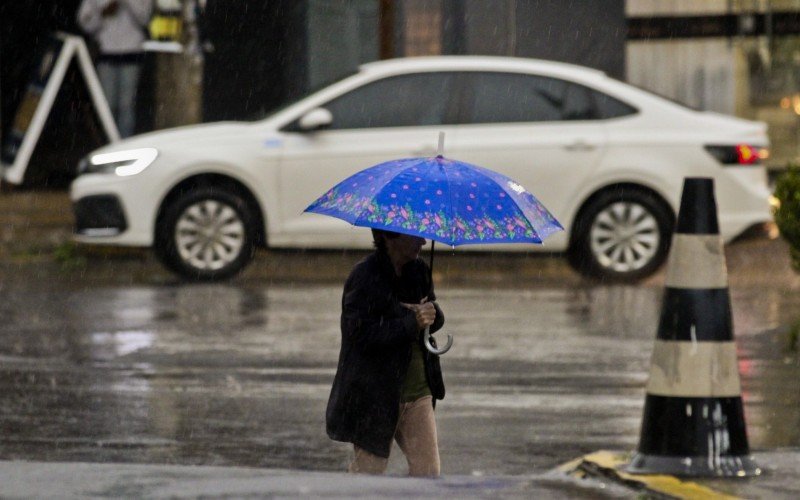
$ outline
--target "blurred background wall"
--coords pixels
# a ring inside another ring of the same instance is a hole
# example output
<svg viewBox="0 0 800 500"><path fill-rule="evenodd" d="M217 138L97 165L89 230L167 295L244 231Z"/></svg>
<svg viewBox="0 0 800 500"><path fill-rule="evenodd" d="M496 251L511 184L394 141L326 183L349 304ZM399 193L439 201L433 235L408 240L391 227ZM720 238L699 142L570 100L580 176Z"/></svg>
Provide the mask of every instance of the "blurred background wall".
<svg viewBox="0 0 800 500"><path fill-rule="evenodd" d="M178 52L148 51L137 103L137 132L207 121L257 119L282 105L357 69L360 63L386 58L446 54L477 54L541 58L588 66L695 107L767 121L773 143L772 166L782 166L800 154L800 0L569 0L156 0L157 13L181 19L181 28L175 37L181 48ZM60 30L79 34L74 19L80 0L27 0L0 3L0 124L5 137L32 70L37 51L51 33ZM57 116L46 124L48 139L39 144L32 160L47 172L62 172L65 183L78 159L104 140L97 127L80 79L73 74L59 100Z"/></svg>
<svg viewBox="0 0 800 500"><path fill-rule="evenodd" d="M628 28L626 48L627 61L625 79L629 82L699 109L715 111L767 122L772 143L772 155L767 164L773 168L781 168L791 161L800 161L800 0L626 0L626 13Z"/></svg>

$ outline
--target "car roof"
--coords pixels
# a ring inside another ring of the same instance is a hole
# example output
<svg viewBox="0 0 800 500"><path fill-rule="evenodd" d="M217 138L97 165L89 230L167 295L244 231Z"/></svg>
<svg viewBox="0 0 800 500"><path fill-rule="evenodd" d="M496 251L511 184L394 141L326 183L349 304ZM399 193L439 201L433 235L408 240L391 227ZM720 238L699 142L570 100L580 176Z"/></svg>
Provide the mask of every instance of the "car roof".
<svg viewBox="0 0 800 500"><path fill-rule="evenodd" d="M567 63L536 59L512 57L488 56L424 56L420 57L411 57L383 60L362 64L359 68L362 73L385 74L403 73L411 71L458 70L494 70L501 71L545 73L550 75L581 79L591 79L595 80L606 78L606 74L599 70Z"/></svg>

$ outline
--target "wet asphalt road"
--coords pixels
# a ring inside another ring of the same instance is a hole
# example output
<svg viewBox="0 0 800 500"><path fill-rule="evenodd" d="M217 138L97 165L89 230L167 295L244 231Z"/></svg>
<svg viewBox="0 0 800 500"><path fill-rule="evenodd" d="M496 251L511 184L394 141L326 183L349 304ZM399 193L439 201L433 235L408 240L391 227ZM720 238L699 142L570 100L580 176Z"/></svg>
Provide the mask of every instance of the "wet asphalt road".
<svg viewBox="0 0 800 500"><path fill-rule="evenodd" d="M329 441L324 432L324 410L338 355L341 281L360 255L310 255L287 253L258 257L259 268L293 269L297 279L273 279L254 270L229 283L186 285L136 259L90 260L76 271L55 270L49 263L15 264L0 269L0 459L229 465L332 471L345 469L351 451L347 445ZM437 293L448 320L444 331L456 337L454 347L442 360L448 394L437 410L443 474L537 474L585 453L601 449L633 450L637 443L647 373L661 305L663 273L637 285L613 285L583 281L557 259L496 255L510 272L481 268L474 257L441 259ZM784 245L761 242L735 244L727 249L735 327L751 448L758 450L800 446L800 364L789 326L800 319L800 279L789 270ZM406 472L401 454L396 448L389 466L392 473ZM321 277L300 272L309 263L325 271Z"/></svg>

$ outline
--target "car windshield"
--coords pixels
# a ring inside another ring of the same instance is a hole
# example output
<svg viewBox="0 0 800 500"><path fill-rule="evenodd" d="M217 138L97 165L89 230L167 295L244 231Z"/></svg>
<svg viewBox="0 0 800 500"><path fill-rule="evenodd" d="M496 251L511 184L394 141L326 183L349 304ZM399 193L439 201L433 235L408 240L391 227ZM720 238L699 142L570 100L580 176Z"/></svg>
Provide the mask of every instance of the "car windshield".
<svg viewBox="0 0 800 500"><path fill-rule="evenodd" d="M277 107L267 110L262 109L255 111L243 120L250 122L259 121L270 117L280 112L320 90L339 82L358 73L358 71L350 71L344 74L317 84L299 95L289 98Z"/></svg>

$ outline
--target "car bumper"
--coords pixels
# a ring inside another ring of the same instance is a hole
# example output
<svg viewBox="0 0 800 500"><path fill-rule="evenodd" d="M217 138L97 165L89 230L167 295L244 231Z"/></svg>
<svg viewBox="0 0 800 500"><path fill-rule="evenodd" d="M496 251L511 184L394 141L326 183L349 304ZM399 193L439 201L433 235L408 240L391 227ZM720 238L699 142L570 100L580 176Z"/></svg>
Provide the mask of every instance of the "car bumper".
<svg viewBox="0 0 800 500"><path fill-rule="evenodd" d="M78 177L71 185L70 196L75 213L76 223L73 239L79 243L92 244L134 246L151 246L153 242L153 230L152 223L155 219L155 211L158 204L157 194L153 193L152 186L145 186L140 180L133 177L119 177L101 174L86 174Z"/></svg>
<svg viewBox="0 0 800 500"><path fill-rule="evenodd" d="M726 183L724 191L717 190L717 200L719 207L719 214L720 232L724 241L730 242L755 225L771 222L773 219L770 201L771 195L767 182L766 170L762 168L742 167L731 167L723 169L727 177L718 179L719 183Z"/></svg>
<svg viewBox="0 0 800 500"><path fill-rule="evenodd" d="M128 226L120 201L115 195L108 195L101 194L82 197L73 203L73 210L75 218L75 234L86 237L115 236L125 232Z"/></svg>

